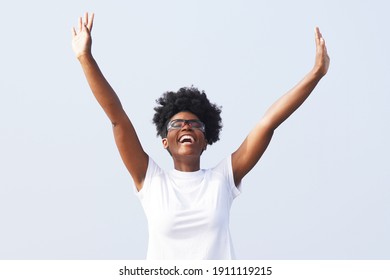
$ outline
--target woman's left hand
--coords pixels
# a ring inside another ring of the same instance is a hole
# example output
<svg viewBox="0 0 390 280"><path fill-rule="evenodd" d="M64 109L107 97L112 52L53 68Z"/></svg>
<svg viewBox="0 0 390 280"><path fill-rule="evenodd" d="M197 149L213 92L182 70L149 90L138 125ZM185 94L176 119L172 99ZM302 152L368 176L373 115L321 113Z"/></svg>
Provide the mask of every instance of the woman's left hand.
<svg viewBox="0 0 390 280"><path fill-rule="evenodd" d="M329 67L330 61L329 55L328 55L326 46L325 41L318 27L316 27L315 30L316 51L316 53L315 64L313 70L314 72L322 77L323 76L327 73Z"/></svg>

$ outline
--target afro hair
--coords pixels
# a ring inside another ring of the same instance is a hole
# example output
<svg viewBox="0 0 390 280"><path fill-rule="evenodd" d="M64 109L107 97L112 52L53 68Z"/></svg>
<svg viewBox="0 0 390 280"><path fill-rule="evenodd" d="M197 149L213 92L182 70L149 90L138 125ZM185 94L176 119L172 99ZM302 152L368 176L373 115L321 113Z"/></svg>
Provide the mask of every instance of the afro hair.
<svg viewBox="0 0 390 280"><path fill-rule="evenodd" d="M157 132L157 136L164 138L167 136L167 125L170 119L177 113L185 111L195 114L205 125L205 134L208 144L213 144L219 140L219 134L222 128L222 120L220 116L221 112L221 108L215 104L210 103L204 91L200 92L196 87L184 87L175 92L169 91L164 93L156 102L159 105L154 108L155 112L153 119L153 122L156 126Z"/></svg>

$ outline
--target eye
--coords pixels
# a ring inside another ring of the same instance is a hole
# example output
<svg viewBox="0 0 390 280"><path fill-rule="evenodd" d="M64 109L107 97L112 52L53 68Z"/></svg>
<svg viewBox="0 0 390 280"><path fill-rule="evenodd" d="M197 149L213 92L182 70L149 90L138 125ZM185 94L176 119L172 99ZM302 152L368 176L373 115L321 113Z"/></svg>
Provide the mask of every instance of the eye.
<svg viewBox="0 0 390 280"><path fill-rule="evenodd" d="M180 129L186 124L190 126L192 128L202 130L200 131L205 132L205 127L204 123L197 119L188 120L180 119L176 119L171 121L170 121L167 126L167 130L176 129Z"/></svg>
<svg viewBox="0 0 390 280"><path fill-rule="evenodd" d="M191 126L192 127L197 128L201 128L203 126L203 122L202 124L199 120L189 120L188 122Z"/></svg>
<svg viewBox="0 0 390 280"><path fill-rule="evenodd" d="M193 120L189 120L187 122L192 126L190 127L201 130L203 133L205 130L205 124L199 120L197 119Z"/></svg>
<svg viewBox="0 0 390 280"><path fill-rule="evenodd" d="M182 127L183 126L185 121L183 120L177 119L179 120L175 120L171 121L171 127L178 128Z"/></svg>
<svg viewBox="0 0 390 280"><path fill-rule="evenodd" d="M175 119L177 120L173 120L169 122L167 126L167 130L175 129L179 129L184 125L182 124L186 121L179 119Z"/></svg>

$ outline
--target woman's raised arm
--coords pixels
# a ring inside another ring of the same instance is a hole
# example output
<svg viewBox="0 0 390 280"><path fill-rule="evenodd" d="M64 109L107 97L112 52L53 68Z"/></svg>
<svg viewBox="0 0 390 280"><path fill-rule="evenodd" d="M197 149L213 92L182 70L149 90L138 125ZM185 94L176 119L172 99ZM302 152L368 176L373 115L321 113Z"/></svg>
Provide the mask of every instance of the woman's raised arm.
<svg viewBox="0 0 390 280"><path fill-rule="evenodd" d="M90 14L86 13L83 19L81 16L78 23L78 30L73 28L72 33L73 37L72 42L72 47L75 54L81 65L89 85L96 99L112 123L115 141L123 161L131 175L138 190L142 189L143 181L145 176L148 163L148 156L144 151L138 138L135 130L131 122L123 108L119 99L115 92L103 75L92 55L91 49L92 43L91 33L94 19L94 13Z"/></svg>
<svg viewBox="0 0 390 280"><path fill-rule="evenodd" d="M318 26L315 30L316 54L315 63L313 69L294 87L274 103L267 111L263 117L255 127L249 134L239 148L232 155L232 163L234 178L236 185L240 183L243 177L254 167L265 151L272 138L274 130L292 114L297 109L298 109L307 98L320 80L328 71L330 61L325 43L321 33L320 33Z"/></svg>

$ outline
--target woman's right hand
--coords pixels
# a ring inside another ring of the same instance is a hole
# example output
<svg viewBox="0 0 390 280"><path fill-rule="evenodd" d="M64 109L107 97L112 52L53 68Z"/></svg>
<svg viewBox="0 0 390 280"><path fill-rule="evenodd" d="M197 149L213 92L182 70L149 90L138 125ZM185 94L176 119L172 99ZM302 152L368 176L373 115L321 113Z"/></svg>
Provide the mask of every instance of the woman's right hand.
<svg viewBox="0 0 390 280"><path fill-rule="evenodd" d="M72 28L72 36L73 34L72 43L72 48L77 58L79 58L84 55L90 55L91 53L92 40L91 35L91 31L93 26L94 14L95 13L88 14L87 12L84 17L85 18L79 17L78 29L78 33L75 28Z"/></svg>

